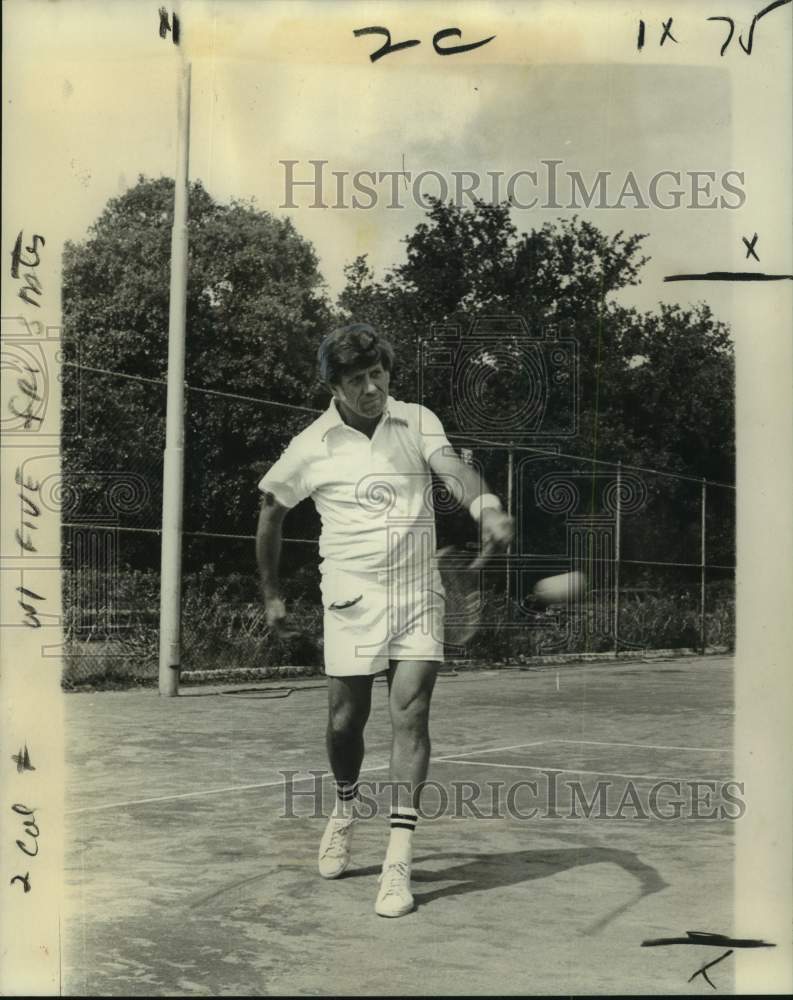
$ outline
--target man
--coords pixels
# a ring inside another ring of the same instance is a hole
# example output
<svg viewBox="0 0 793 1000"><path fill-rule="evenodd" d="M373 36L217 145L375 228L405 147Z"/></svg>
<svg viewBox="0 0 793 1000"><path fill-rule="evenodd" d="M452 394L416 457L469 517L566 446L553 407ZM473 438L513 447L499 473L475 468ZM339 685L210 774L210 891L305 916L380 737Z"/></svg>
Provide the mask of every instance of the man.
<svg viewBox="0 0 793 1000"><path fill-rule="evenodd" d="M480 523L484 543L504 547L512 536L512 522L476 473L455 455L436 416L424 406L397 401L388 395L394 350L367 324L356 323L335 330L323 340L318 353L319 372L333 394L327 411L295 437L258 485L263 494L256 544L268 622L278 628L287 615L279 592L278 573L282 523L287 510L311 495L323 520L320 545L324 614L324 648L329 697L327 748L338 797L320 844L319 871L324 878L338 878L349 866L358 779L364 755L364 729L369 715L374 675L386 671L392 727L391 781L396 793L391 812L391 831L375 907L377 914L397 918L413 909L410 881L413 832L416 826L421 788L426 778L430 753L429 708L438 666L443 661L443 588L434 564L435 534L430 473L438 475L452 494Z"/></svg>

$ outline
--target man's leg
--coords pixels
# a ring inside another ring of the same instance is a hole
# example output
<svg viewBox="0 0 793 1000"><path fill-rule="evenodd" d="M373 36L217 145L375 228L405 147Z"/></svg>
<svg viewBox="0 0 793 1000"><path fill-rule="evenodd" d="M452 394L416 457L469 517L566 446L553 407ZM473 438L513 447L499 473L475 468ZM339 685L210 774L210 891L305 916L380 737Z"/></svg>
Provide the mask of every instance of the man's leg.
<svg viewBox="0 0 793 1000"><path fill-rule="evenodd" d="M355 815L354 809L358 778L364 755L363 733L370 711L373 676L334 677L328 676L328 705L329 709L326 742L329 760L336 784L336 803L320 844L319 859L319 872L325 878L336 878L344 872L349 864L351 839Z"/></svg>
<svg viewBox="0 0 793 1000"><path fill-rule="evenodd" d="M364 729L369 716L374 676L328 677L328 706L329 710L326 743L329 760L337 785L352 785L357 782L364 755Z"/></svg>
<svg viewBox="0 0 793 1000"><path fill-rule="evenodd" d="M430 756L429 711L439 663L419 660L392 661L388 675L389 697L389 708L392 725L391 779L397 785L397 798L393 804L418 810L421 784L426 780Z"/></svg>
<svg viewBox="0 0 793 1000"><path fill-rule="evenodd" d="M430 754L429 711L439 663L414 659L392 662L388 675L390 716L392 724L391 780L394 784L390 822L390 836L376 908L379 915L399 917L413 908L413 899L410 893L410 867L412 859L412 838L417 822L421 787L427 776Z"/></svg>

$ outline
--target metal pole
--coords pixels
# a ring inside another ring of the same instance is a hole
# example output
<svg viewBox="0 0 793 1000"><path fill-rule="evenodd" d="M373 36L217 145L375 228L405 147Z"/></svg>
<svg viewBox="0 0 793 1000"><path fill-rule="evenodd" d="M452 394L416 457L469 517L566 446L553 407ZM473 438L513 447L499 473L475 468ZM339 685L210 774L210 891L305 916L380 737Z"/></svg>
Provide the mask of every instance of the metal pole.
<svg viewBox="0 0 793 1000"><path fill-rule="evenodd" d="M705 618L706 606L706 511L707 489L706 481L703 477L701 487L701 547L700 590L700 651L704 656L706 647L706 622Z"/></svg>
<svg viewBox="0 0 793 1000"><path fill-rule="evenodd" d="M622 464L620 460L617 466L615 516L616 521L615 528L614 557L614 617L613 621L614 637L614 647L615 657L619 650L619 621L620 599L620 569L621 547L621 496Z"/></svg>
<svg viewBox="0 0 793 1000"><path fill-rule="evenodd" d="M508 455L507 484L507 512L510 517L514 517L514 450L509 448ZM511 581L510 558L512 551L512 542L507 546L505 566L506 578L505 584L506 600L506 606L508 621L511 622Z"/></svg>
<svg viewBox="0 0 793 1000"><path fill-rule="evenodd" d="M184 62L180 73L177 118L177 167L175 185L173 225L172 229L167 387L166 440L163 462L163 490L159 667L159 691L162 696L178 695L180 661L182 528L184 463L184 384L188 237L188 185L191 65Z"/></svg>

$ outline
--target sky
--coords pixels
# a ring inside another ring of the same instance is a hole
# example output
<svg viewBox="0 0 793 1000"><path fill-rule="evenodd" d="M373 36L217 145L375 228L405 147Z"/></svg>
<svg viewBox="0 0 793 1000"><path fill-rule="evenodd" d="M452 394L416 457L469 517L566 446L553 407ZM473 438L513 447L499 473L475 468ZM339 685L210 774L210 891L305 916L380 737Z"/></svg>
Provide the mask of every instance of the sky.
<svg viewBox="0 0 793 1000"><path fill-rule="evenodd" d="M387 183L375 208L313 208L305 187L295 196L296 208L285 208L286 168L281 161L296 160L295 177L312 178L311 159L325 160L326 198L334 201L333 171L438 171L453 185L453 171L540 172L539 194L546 190L544 160L560 159L559 172L579 171L590 186L598 171L612 171L609 189L612 204L631 170L646 200L651 177L663 170L686 172L715 171L717 196L724 171L742 171L746 203L738 209L637 208L629 196L621 209L513 209L514 222L522 232L576 211L607 232L647 233L642 249L650 258L639 287L626 290L620 300L646 310L662 301L690 304L707 299L717 314L729 321L733 293L729 285L663 283L664 274L742 267L742 232L752 233L752 202L764 179L746 168L734 139L732 74L724 62L696 60L702 46L685 57L669 43L640 60L635 49L635 21L594 0L585 8L597 30L583 30L573 16L536 38L542 18L515 25L515 8L489 6L461 4L454 15L469 40L486 37L489 23L497 38L477 52L442 59L432 50L432 34L450 20L437 7L406 4L390 20L395 37L418 37L422 44L370 64L368 56L381 39L353 37L352 28L381 23L388 5L242 2L183 2L181 47L159 38L155 7L147 3L33 2L30 37L40 38L41 59L11 53L14 83L5 109L13 124L22 122L46 148L5 168L24 172L27 182L58 198L58 216L47 221L62 239L81 240L108 200L132 186L139 176L174 176L176 86L180 49L192 62L191 179L199 179L216 200L254 199L258 207L291 218L297 231L314 244L331 297L343 287L343 265L366 253L378 276L403 259L405 237L425 215L402 188L406 207L390 210ZM518 199L529 200L528 179L516 187ZM531 46L513 42L524 28ZM540 2L531 10L552 10Z"/></svg>

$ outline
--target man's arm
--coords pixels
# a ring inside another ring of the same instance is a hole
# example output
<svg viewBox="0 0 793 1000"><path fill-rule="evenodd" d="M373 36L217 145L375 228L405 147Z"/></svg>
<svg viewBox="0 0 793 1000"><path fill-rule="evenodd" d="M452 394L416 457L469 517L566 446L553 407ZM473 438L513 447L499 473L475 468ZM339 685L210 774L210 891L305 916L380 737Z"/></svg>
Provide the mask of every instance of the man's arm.
<svg viewBox="0 0 793 1000"><path fill-rule="evenodd" d="M256 553L260 576L260 582L266 608L268 624L277 624L286 616L285 607L280 594L279 573L283 521L288 509L278 502L271 493L265 493L261 504L256 537Z"/></svg>
<svg viewBox="0 0 793 1000"><path fill-rule="evenodd" d="M440 447L429 457L429 464L431 469L441 480L454 498L469 511L474 519L481 522L484 543L504 547L510 543L513 533L513 519L501 509L501 504L497 497L489 491L483 478L478 471L467 465L448 447Z"/></svg>

